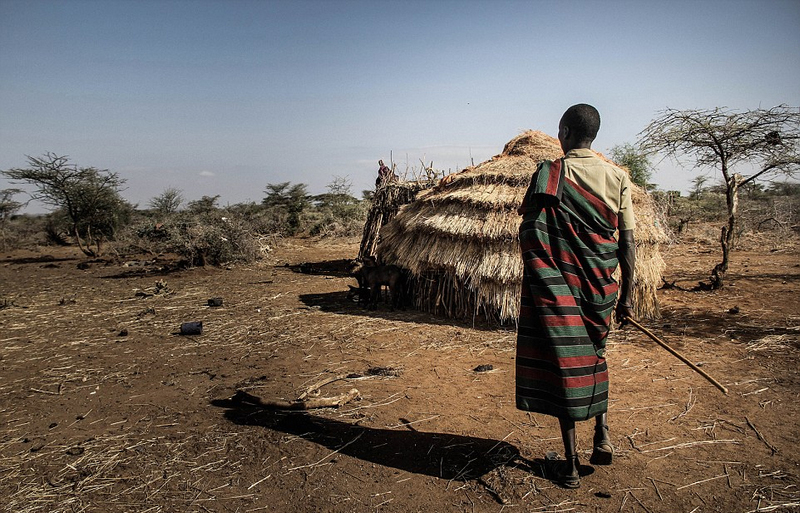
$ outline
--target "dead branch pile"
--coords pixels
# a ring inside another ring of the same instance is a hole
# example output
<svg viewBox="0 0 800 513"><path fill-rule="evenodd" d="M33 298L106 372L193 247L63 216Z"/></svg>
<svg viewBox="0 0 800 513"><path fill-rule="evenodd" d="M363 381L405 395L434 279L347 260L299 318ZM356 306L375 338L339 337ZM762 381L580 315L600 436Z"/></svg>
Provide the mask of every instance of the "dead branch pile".
<svg viewBox="0 0 800 513"><path fill-rule="evenodd" d="M428 181L406 181L402 182L388 182L378 187L375 192L371 206L368 212L358 256L359 261L367 257L376 257L376 248L378 244L380 231L383 226L392 219L403 205L413 202L419 192L434 185Z"/></svg>

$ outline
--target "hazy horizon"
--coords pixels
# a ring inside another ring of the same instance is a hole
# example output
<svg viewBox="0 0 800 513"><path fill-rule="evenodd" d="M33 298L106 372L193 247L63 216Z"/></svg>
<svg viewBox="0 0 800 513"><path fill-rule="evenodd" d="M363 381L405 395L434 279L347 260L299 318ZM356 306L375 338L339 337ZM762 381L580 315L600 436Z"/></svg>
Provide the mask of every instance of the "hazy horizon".
<svg viewBox="0 0 800 513"><path fill-rule="evenodd" d="M593 148L606 154L615 145L636 142L637 134L665 108L700 109L720 107L741 110L800 104L800 2L789 0L688 2L584 1L435 1L421 2L361 1L0 1L0 169L27 167L26 155L39 156L47 152L69 156L74 165L112 170L128 181L122 197L142 207L170 186L182 190L186 201L220 194L220 205L262 200L267 183L305 183L312 194L322 193L335 176L350 179L354 197L373 187L379 159L396 162L400 171L432 162L436 169L454 172L499 154L506 142L528 128L555 135L559 118L567 107L580 101L596 105L604 121ZM687 191L697 172L657 159L653 181L662 189ZM0 189L16 187L0 177Z"/></svg>

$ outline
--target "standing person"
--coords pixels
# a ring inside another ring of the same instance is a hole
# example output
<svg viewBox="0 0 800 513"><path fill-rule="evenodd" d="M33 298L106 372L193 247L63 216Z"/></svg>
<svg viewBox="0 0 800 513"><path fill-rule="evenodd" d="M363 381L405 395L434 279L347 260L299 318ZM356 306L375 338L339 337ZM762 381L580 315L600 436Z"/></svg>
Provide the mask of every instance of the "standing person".
<svg viewBox="0 0 800 513"><path fill-rule="evenodd" d="M518 409L550 415L559 419L566 460L552 463L553 477L563 486L574 489L580 486L574 422L595 418L592 464L611 464L613 453L607 427L608 373L605 357L605 346L613 310L621 323L631 312L635 251L630 179L624 171L599 158L590 148L600 126L599 112L591 105L579 104L568 108L560 120L558 137L565 155L563 159L542 162L534 174L521 206L520 242L524 268L516 357L516 403ZM611 276L618 264L621 268L621 285Z"/></svg>
<svg viewBox="0 0 800 513"><path fill-rule="evenodd" d="M376 187L380 187L386 183L396 181L397 177L388 166L386 166L382 160L378 161L379 168L378 172L378 176L376 180Z"/></svg>

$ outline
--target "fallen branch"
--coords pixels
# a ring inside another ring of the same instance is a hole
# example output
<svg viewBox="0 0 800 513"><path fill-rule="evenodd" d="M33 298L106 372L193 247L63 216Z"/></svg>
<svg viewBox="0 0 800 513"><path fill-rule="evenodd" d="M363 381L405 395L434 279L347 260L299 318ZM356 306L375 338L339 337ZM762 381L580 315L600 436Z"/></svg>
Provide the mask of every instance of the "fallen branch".
<svg viewBox="0 0 800 513"><path fill-rule="evenodd" d="M313 385L300 395L297 400L300 401L304 400L307 396L312 395L316 395L321 387L339 380L345 379L352 376L354 377L358 377L357 375L345 374L341 374L336 376L330 377Z"/></svg>
<svg viewBox="0 0 800 513"><path fill-rule="evenodd" d="M293 410L306 410L329 407L337 408L354 400L360 398L360 392L354 388L347 392L337 396L307 399L300 399L291 401L283 400L264 400L258 397L243 391L239 391L230 399L236 402L244 404L249 404L266 408L274 409Z"/></svg>

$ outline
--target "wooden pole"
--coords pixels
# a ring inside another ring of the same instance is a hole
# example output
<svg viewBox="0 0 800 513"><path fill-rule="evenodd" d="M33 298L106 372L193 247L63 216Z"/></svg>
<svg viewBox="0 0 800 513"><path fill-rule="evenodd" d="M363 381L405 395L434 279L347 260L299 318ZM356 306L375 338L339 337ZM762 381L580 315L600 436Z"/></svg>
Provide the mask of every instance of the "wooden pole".
<svg viewBox="0 0 800 513"><path fill-rule="evenodd" d="M696 365L690 361L684 356L661 340L646 328L630 317L626 317L626 320L658 344L702 376L720 390L727 396L729 390Z"/></svg>

